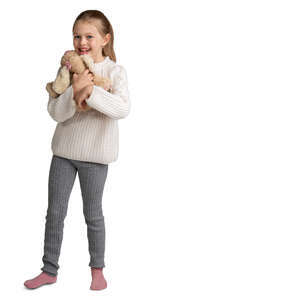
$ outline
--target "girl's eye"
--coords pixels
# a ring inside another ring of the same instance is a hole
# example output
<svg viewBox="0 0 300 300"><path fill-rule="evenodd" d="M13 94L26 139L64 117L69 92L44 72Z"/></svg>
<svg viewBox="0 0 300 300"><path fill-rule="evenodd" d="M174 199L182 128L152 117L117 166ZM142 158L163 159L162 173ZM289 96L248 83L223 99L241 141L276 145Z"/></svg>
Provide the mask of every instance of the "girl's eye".
<svg viewBox="0 0 300 300"><path fill-rule="evenodd" d="M89 38L93 38L94 37L90 35L86 36ZM78 34L77 36L74 36L75 39L79 38Z"/></svg>

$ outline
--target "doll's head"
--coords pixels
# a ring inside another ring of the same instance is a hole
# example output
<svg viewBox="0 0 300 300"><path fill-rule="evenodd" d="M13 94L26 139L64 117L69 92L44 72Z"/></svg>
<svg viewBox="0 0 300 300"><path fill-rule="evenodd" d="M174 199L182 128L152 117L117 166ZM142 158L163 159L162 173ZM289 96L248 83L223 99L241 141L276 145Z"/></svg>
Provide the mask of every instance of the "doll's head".
<svg viewBox="0 0 300 300"><path fill-rule="evenodd" d="M74 50L80 55L87 54L93 58L94 62L102 61L102 57L109 56L111 60L116 61L115 53L113 47L114 36L112 27L110 23L106 17L103 13L97 10L88 10L79 14L75 21L73 25L73 42Z"/></svg>

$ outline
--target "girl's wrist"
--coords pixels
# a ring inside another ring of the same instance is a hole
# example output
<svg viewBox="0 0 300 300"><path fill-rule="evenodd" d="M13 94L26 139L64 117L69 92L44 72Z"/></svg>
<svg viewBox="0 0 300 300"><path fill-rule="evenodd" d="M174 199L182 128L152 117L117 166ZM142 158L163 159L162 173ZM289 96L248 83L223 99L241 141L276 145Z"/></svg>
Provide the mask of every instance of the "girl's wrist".
<svg viewBox="0 0 300 300"><path fill-rule="evenodd" d="M89 98L93 90L93 85L87 85L89 86L85 86L87 87L85 88L88 94L88 96Z"/></svg>

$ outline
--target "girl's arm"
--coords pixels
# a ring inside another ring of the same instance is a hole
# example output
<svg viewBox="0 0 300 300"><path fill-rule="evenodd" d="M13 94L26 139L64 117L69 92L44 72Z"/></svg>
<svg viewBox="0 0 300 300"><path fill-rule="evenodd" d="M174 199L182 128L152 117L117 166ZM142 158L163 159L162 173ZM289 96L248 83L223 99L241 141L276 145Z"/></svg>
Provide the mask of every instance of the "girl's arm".
<svg viewBox="0 0 300 300"><path fill-rule="evenodd" d="M75 114L76 110L76 103L73 98L73 90L72 85L70 85L63 94L62 94L57 98L52 98L49 94L49 99L47 108L48 112L53 119L58 122L63 122L70 118Z"/></svg>
<svg viewBox="0 0 300 300"><path fill-rule="evenodd" d="M89 106L113 119L118 119L125 118L129 113L131 104L130 104L127 75L126 71L124 67L119 65L116 65L111 74L112 84L112 92L110 93L105 90L101 87L93 86L93 90L90 96L86 101Z"/></svg>

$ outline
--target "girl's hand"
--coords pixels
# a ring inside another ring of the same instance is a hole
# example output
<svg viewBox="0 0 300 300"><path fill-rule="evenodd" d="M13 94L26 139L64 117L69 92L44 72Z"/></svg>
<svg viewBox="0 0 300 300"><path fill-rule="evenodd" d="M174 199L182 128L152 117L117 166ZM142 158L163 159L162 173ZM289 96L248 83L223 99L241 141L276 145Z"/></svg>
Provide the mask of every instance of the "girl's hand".
<svg viewBox="0 0 300 300"><path fill-rule="evenodd" d="M103 88L107 91L110 92L110 91L112 88L112 87L111 83L106 84Z"/></svg>
<svg viewBox="0 0 300 300"><path fill-rule="evenodd" d="M78 110L80 111L84 111L87 107L87 103L84 101L88 98L89 98L93 90L93 85L91 84L83 88L78 92L77 93L74 97L75 102L76 102Z"/></svg>
<svg viewBox="0 0 300 300"><path fill-rule="evenodd" d="M87 68L85 71L78 75L79 74L74 73L72 81L73 93L75 95L82 89L88 85L93 85L93 74L89 74L89 70Z"/></svg>
<svg viewBox="0 0 300 300"><path fill-rule="evenodd" d="M68 69L70 71L72 67L69 61L67 61L66 60L65 65Z"/></svg>

